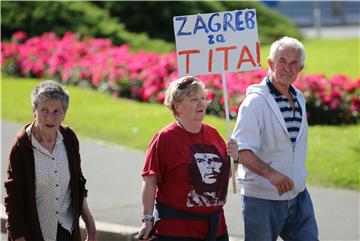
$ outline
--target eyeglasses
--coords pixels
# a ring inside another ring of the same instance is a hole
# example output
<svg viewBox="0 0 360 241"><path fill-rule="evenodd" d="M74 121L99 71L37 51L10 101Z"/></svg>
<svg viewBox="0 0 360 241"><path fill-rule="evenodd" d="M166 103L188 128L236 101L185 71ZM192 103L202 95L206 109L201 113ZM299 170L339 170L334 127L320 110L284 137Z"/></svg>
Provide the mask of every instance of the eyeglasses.
<svg viewBox="0 0 360 241"><path fill-rule="evenodd" d="M178 85L177 89L179 90L183 90L185 89L192 84L195 80L195 79L191 77L187 77L189 78L185 78L182 82L181 81Z"/></svg>
<svg viewBox="0 0 360 241"><path fill-rule="evenodd" d="M194 98L189 98L188 101L193 104L200 105L198 104L203 104L205 105L210 103L210 102L206 97L202 97L198 98L196 97L192 97Z"/></svg>

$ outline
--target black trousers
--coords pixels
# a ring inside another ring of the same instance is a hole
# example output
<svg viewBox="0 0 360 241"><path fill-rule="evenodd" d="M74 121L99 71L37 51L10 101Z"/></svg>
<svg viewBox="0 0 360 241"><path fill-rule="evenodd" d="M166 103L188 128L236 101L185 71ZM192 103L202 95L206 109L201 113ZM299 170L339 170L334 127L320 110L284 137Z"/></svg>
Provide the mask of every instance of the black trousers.
<svg viewBox="0 0 360 241"><path fill-rule="evenodd" d="M64 229L58 222L57 233L57 235L56 240L59 241L72 241L72 232L71 234L68 230Z"/></svg>

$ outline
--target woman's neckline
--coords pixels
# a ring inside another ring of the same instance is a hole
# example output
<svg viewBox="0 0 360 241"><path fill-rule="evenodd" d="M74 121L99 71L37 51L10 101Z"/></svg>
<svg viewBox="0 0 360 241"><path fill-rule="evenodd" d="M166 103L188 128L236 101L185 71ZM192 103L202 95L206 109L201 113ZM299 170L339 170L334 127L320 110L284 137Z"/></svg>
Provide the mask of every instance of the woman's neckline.
<svg viewBox="0 0 360 241"><path fill-rule="evenodd" d="M195 131L190 130L185 127L181 122L182 121L176 120L175 119L175 123L178 127L191 134L199 134L202 130L203 123L202 125L201 123L199 130Z"/></svg>

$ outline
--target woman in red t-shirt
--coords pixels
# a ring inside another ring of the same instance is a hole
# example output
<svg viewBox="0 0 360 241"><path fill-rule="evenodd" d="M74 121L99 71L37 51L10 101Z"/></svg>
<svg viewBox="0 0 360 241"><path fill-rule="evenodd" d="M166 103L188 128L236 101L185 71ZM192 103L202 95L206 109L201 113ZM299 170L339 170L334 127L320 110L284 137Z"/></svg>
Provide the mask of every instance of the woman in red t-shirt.
<svg viewBox="0 0 360 241"><path fill-rule="evenodd" d="M218 132L211 126L203 122L206 111L207 102L204 84L194 77L183 77L171 83L166 91L165 104L173 113L175 120L157 133L152 140L147 150L142 175L143 179L142 198L143 213L141 230L138 235L139 239L162 241L191 241L227 241L228 237L223 208L224 203L225 205L230 169L227 155L238 161L239 156L237 144L233 139L226 144Z"/></svg>

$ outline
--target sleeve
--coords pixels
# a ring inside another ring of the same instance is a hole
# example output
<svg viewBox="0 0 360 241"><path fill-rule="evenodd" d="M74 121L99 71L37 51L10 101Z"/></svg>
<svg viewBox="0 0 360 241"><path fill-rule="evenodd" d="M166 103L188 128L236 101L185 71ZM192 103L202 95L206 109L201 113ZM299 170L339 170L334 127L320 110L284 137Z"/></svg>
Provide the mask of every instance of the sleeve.
<svg viewBox="0 0 360 241"><path fill-rule="evenodd" d="M162 181L165 167L164 161L161 154L163 148L165 148L164 146L164 142L162 139L162 135L158 133L153 137L153 138L147 149L146 153L145 158L144 166L142 171L141 176L156 175L158 184Z"/></svg>
<svg viewBox="0 0 360 241"><path fill-rule="evenodd" d="M85 186L86 180L86 179L83 174L81 166L81 162L80 147L79 141L74 131L69 127L68 126L67 130L68 133L73 145L75 157L77 161L77 168L79 171L79 180L82 180ZM86 197L88 196L88 191L85 187L83 195Z"/></svg>
<svg viewBox="0 0 360 241"><path fill-rule="evenodd" d="M14 145L11 150L9 156L8 163L7 176L4 183L6 192L4 202L6 213L8 217L7 226L9 238L14 240L20 237L25 235L26 226L25 221L26 192L25 169L23 160L21 156L20 150Z"/></svg>
<svg viewBox="0 0 360 241"><path fill-rule="evenodd" d="M258 153L260 146L260 141L262 129L262 119L261 107L266 106L266 104L262 97L256 94L250 94L245 98L244 102L240 106L238 114L236 123L233 131L232 138L236 140L238 144L240 150L250 150L254 152L254 153Z"/></svg>

